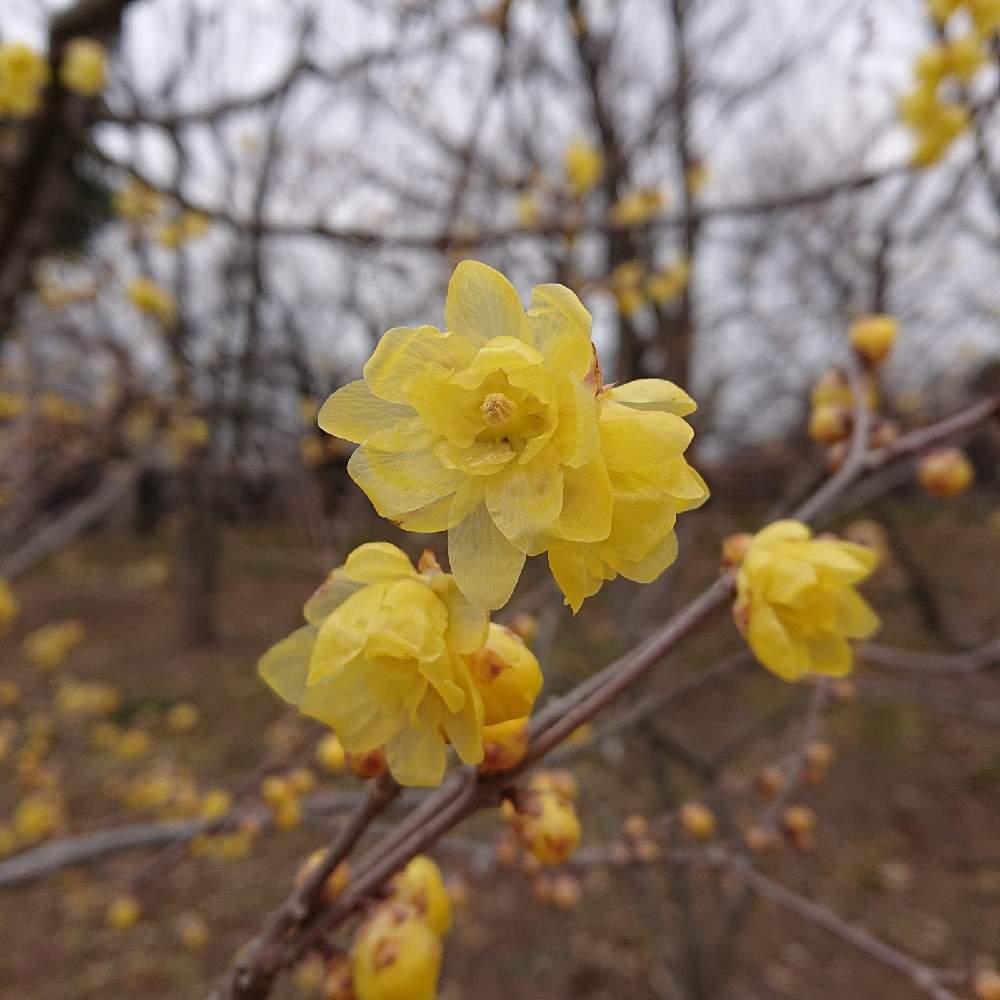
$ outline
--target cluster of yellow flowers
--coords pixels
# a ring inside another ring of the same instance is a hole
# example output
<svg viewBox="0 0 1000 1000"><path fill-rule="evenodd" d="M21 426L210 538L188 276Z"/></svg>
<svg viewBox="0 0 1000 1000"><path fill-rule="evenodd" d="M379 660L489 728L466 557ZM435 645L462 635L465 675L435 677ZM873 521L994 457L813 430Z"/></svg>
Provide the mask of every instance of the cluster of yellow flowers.
<svg viewBox="0 0 1000 1000"><path fill-rule="evenodd" d="M966 89L988 60L991 42L1000 27L1000 4L995 0L928 0L929 11L939 26L943 40L921 53L914 64L914 88L899 101L900 118L912 129L916 141L912 162L919 166L928 166L938 161L958 137L969 127L970 114ZM949 37L945 35L949 27L964 21L966 26Z"/></svg>
<svg viewBox="0 0 1000 1000"><path fill-rule="evenodd" d="M210 231L211 219L203 213L188 209L168 211L168 202L160 192L137 178L131 177L115 194L113 200L113 207L117 214L137 230L146 227L159 244L166 249L175 250L183 244L202 238Z"/></svg>
<svg viewBox="0 0 1000 1000"><path fill-rule="evenodd" d="M40 669L48 671L53 670L61 666L72 652L83 642L85 632L82 623L74 619L42 626L28 634L22 642L22 650L28 661Z"/></svg>
<svg viewBox="0 0 1000 1000"><path fill-rule="evenodd" d="M99 717L108 715L117 709L121 701L121 694L113 685L97 682L80 681L68 676L60 684L55 695L55 705L64 715L86 717Z"/></svg>
<svg viewBox="0 0 1000 1000"><path fill-rule="evenodd" d="M65 88L87 97L93 97L103 92L106 82L106 53L104 47L95 40L87 38L75 38L67 44L60 70L60 79Z"/></svg>
<svg viewBox="0 0 1000 1000"><path fill-rule="evenodd" d="M553 575L574 610L617 574L643 583L653 580L676 558L675 515L704 503L709 491L683 455L693 435L684 419L696 404L679 388L663 380L647 379L605 388L590 336L591 317L574 293L560 285L536 285L527 313L508 279L481 263L466 260L452 275L445 306L446 333L432 327L398 328L386 332L363 371L364 378L338 389L322 408L318 422L325 431L359 444L347 468L379 513L411 531L449 531L449 559L458 587L473 605L489 609L501 608L511 595L527 556L547 552Z"/></svg>
<svg viewBox="0 0 1000 1000"><path fill-rule="evenodd" d="M271 775L262 782L260 792L262 798L270 808L275 826L282 830L294 829L302 823L303 814L301 798L314 789L316 784L315 774L307 768L299 767L283 775Z"/></svg>
<svg viewBox="0 0 1000 1000"><path fill-rule="evenodd" d="M176 304L172 295L152 278L141 276L131 280L126 289L129 300L137 310L154 318L164 327L170 327L176 318Z"/></svg>
<svg viewBox="0 0 1000 1000"><path fill-rule="evenodd" d="M564 164L568 186L574 197L581 198L593 190L603 177L605 168L603 155L593 144L583 139L575 139L568 144L564 156Z"/></svg>
<svg viewBox="0 0 1000 1000"><path fill-rule="evenodd" d="M387 764L396 779L407 785L437 785L444 774L446 739L467 763L478 764L483 760L483 727L527 716L541 685L541 671L532 654L465 599L452 576L444 573L427 555L416 570L402 551L387 543L368 543L357 548L304 606L306 625L267 652L260 662L260 674L282 697L334 728L341 746L352 755L365 755L384 746Z"/></svg>

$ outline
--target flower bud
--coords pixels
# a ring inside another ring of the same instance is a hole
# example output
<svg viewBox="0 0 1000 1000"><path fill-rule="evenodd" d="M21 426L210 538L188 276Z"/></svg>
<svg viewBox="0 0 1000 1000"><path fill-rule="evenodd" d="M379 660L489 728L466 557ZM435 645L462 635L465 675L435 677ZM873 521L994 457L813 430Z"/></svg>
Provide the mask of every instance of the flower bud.
<svg viewBox="0 0 1000 1000"><path fill-rule="evenodd" d="M514 632L503 626L492 623L484 646L466 658L473 682L482 696L484 708L484 722L487 726L527 716L542 685L541 669L534 655Z"/></svg>
<svg viewBox="0 0 1000 1000"><path fill-rule="evenodd" d="M290 786L294 794L298 796L307 794L316 788L316 778L312 771L304 767L299 767L289 772L287 777Z"/></svg>
<svg viewBox="0 0 1000 1000"><path fill-rule="evenodd" d="M994 970L983 970L976 973L972 980L973 993L977 1000L1000 1000L1000 973Z"/></svg>
<svg viewBox="0 0 1000 1000"><path fill-rule="evenodd" d="M210 820L218 819L228 813L232 805L232 797L229 792L223 789L209 789L202 798L200 805L200 813L203 818Z"/></svg>
<svg viewBox="0 0 1000 1000"><path fill-rule="evenodd" d="M208 942L209 933L206 923L198 914L186 913L177 918L176 931L178 938L183 946L190 951L201 951Z"/></svg>
<svg viewBox="0 0 1000 1000"><path fill-rule="evenodd" d="M356 1000L431 1000L435 997L441 962L442 946L438 937L412 906L397 902L390 902L378 908L370 920L362 926L354 942L351 953Z"/></svg>
<svg viewBox="0 0 1000 1000"><path fill-rule="evenodd" d="M752 537L748 532L741 532L730 535L723 539L722 546L722 564L724 568L734 568L740 565L747 547Z"/></svg>
<svg viewBox="0 0 1000 1000"><path fill-rule="evenodd" d="M484 750L484 758L479 767L481 771L497 771L508 770L521 761L527 751L529 740L527 718L521 718L483 727L482 734Z"/></svg>
<svg viewBox="0 0 1000 1000"><path fill-rule="evenodd" d="M321 891L321 897L323 901L328 903L333 901L345 890L350 878L350 869L347 862L340 862L328 876ZM299 868L294 878L294 885L299 889L309 880L313 873L324 861L327 855L326 850L321 848L313 852Z"/></svg>
<svg viewBox="0 0 1000 1000"><path fill-rule="evenodd" d="M325 966L321 957L315 953L311 953L296 966L292 976L293 985L298 992L306 994L316 993L321 987L325 973Z"/></svg>
<svg viewBox="0 0 1000 1000"><path fill-rule="evenodd" d="M576 799L578 794L578 787L576 779L571 771L563 768L543 770L536 772L529 781L529 787L533 792L540 793L553 792L571 801Z"/></svg>
<svg viewBox="0 0 1000 1000"><path fill-rule="evenodd" d="M697 802L687 802L680 807L679 818L682 829L692 838L698 840L709 840L715 835L717 823L714 813L706 806Z"/></svg>
<svg viewBox="0 0 1000 1000"><path fill-rule="evenodd" d="M817 816L815 811L806 805L791 805L784 810L781 820L783 830L793 845L801 850L808 850L813 846Z"/></svg>
<svg viewBox="0 0 1000 1000"><path fill-rule="evenodd" d="M808 430L810 438L818 443L826 445L832 445L847 439L850 434L850 412L841 406L830 404L824 404L814 407L810 415Z"/></svg>
<svg viewBox="0 0 1000 1000"><path fill-rule="evenodd" d="M184 733L193 730L199 722L200 714L196 706L188 702L182 702L173 706L167 714L166 719L167 726L173 733Z"/></svg>
<svg viewBox="0 0 1000 1000"><path fill-rule="evenodd" d="M576 877L568 873L563 872L553 876L550 895L551 903L560 910L568 911L577 907L581 901L583 894L582 885Z"/></svg>
<svg viewBox="0 0 1000 1000"><path fill-rule="evenodd" d="M868 444L870 449L879 450L887 448L894 444L899 439L899 427L894 421L883 419L877 421L869 436Z"/></svg>
<svg viewBox="0 0 1000 1000"><path fill-rule="evenodd" d="M451 902L440 871L435 862L425 855L418 855L410 860L404 869L393 879L390 889L391 898L409 904L423 917L434 932L440 936L448 931L452 923Z"/></svg>
<svg viewBox="0 0 1000 1000"><path fill-rule="evenodd" d="M141 906L135 897L128 895L122 895L113 900L106 912L106 922L111 928L124 931L132 927L141 917Z"/></svg>
<svg viewBox="0 0 1000 1000"><path fill-rule="evenodd" d="M749 851L758 854L769 852L779 845L779 841L777 837L763 827L754 825L748 828L743 835L744 843Z"/></svg>
<svg viewBox="0 0 1000 1000"><path fill-rule="evenodd" d="M829 767L836 755L834 747L830 743L823 741L814 741L807 746L804 757L804 778L807 784L814 785L819 784L824 778Z"/></svg>
<svg viewBox="0 0 1000 1000"><path fill-rule="evenodd" d="M302 822L302 810L300 801L295 797L282 802L273 809L274 823L277 828L283 830L289 830L297 828Z"/></svg>
<svg viewBox="0 0 1000 1000"><path fill-rule="evenodd" d="M644 839L650 835L649 823L645 817L640 814L631 814L622 821L622 834L626 840L634 842Z"/></svg>
<svg viewBox="0 0 1000 1000"><path fill-rule="evenodd" d="M293 792L287 780L279 776L269 776L261 783L260 790L262 799L272 808L276 808L295 797Z"/></svg>
<svg viewBox="0 0 1000 1000"><path fill-rule="evenodd" d="M943 447L930 452L921 459L918 465L917 476L921 486L932 498L945 499L959 495L969 487L974 477L974 469L970 461L960 449L953 447Z"/></svg>
<svg viewBox="0 0 1000 1000"><path fill-rule="evenodd" d="M353 981L353 973L351 960L345 955L337 955L330 960L324 972L320 989L322 1000L354 1000L355 996Z"/></svg>
<svg viewBox="0 0 1000 1000"><path fill-rule="evenodd" d="M363 779L373 779L384 773L387 768L387 761L385 753L381 747L374 750L358 754L346 753L345 758L348 766L355 775Z"/></svg>
<svg viewBox="0 0 1000 1000"><path fill-rule="evenodd" d="M785 786L786 782L785 774L779 767L771 765L762 769L755 779L755 790L762 800L766 802L771 801L777 797Z"/></svg>
<svg viewBox="0 0 1000 1000"><path fill-rule="evenodd" d="M544 792L532 796L531 805L532 813L519 814L516 829L522 842L534 858L545 864L554 865L563 863L575 852L581 837L581 826L572 802L558 793Z"/></svg>
<svg viewBox="0 0 1000 1000"><path fill-rule="evenodd" d="M346 754L339 740L335 734L329 733L322 738L317 744L314 756L316 763L325 770L334 774L343 772L346 768Z"/></svg>
<svg viewBox="0 0 1000 1000"><path fill-rule="evenodd" d="M880 314L862 317L852 323L849 332L849 338L853 347L868 363L876 365L882 362L890 352L898 332L898 322L893 316Z"/></svg>

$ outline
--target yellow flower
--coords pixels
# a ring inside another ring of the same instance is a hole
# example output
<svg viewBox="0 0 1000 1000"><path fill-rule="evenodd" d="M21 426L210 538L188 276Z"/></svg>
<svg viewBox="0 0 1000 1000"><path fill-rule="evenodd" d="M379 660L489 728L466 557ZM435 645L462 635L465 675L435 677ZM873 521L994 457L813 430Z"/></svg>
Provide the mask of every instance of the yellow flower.
<svg viewBox="0 0 1000 1000"><path fill-rule="evenodd" d="M439 784L445 768L445 741L449 739L464 762L475 764L482 760L483 701L462 655L476 652L487 638L488 616L466 602L451 576L432 568L419 574L402 551L389 543L369 543L355 549L304 607L307 624L267 652L259 663L260 673L279 695L333 728L346 751L358 755L385 745L389 766L395 778L406 786Z"/></svg>
<svg viewBox="0 0 1000 1000"><path fill-rule="evenodd" d="M202 237L207 233L210 226L210 219L202 213L186 210L175 220L161 226L158 235L158 240L163 247L174 250L184 242Z"/></svg>
<svg viewBox="0 0 1000 1000"><path fill-rule="evenodd" d="M437 935L442 936L450 929L452 921L451 902L440 871L435 862L425 855L418 855L410 860L405 867L393 880L390 886L390 898L413 906Z"/></svg>
<svg viewBox="0 0 1000 1000"><path fill-rule="evenodd" d="M997 32L1000 27L1000 0L965 0L965 6L973 22L974 29L983 39L988 38Z"/></svg>
<svg viewBox="0 0 1000 1000"><path fill-rule="evenodd" d="M962 450L955 447L943 447L930 452L919 460L917 472L918 480L923 489L932 497L939 499L947 499L963 493L971 484L975 475L974 467Z"/></svg>
<svg viewBox="0 0 1000 1000"><path fill-rule="evenodd" d="M849 437L851 424L851 412L840 405L823 403L813 408L811 412L808 427L809 436L818 443L829 445L842 441Z"/></svg>
<svg viewBox="0 0 1000 1000"><path fill-rule="evenodd" d="M100 93L104 88L106 80L106 53L103 45L93 39L85 38L76 38L68 43L60 70L60 80L66 88L84 96L93 97Z"/></svg>
<svg viewBox="0 0 1000 1000"><path fill-rule="evenodd" d="M314 754L314 759L323 769L331 773L342 773L346 768L346 757L344 749L335 734L330 733L322 737L317 744Z"/></svg>
<svg viewBox="0 0 1000 1000"><path fill-rule="evenodd" d="M163 198L161 194L143 182L135 178L131 178L126 186L119 190L113 198L113 206L116 212L124 219L135 222L145 221L159 214L163 209Z"/></svg>
<svg viewBox="0 0 1000 1000"><path fill-rule="evenodd" d="M556 791L543 791L533 794L525 812L514 815L514 826L519 838L531 854L544 864L557 865L566 861L575 851L581 839L581 825L572 801Z"/></svg>
<svg viewBox="0 0 1000 1000"><path fill-rule="evenodd" d="M621 197L611 210L611 220L615 225L624 226L631 226L638 225L648 222L661 213L667 201L661 190L653 188L643 188L628 193Z"/></svg>
<svg viewBox="0 0 1000 1000"><path fill-rule="evenodd" d="M12 589L7 580L0 578L0 635L6 633L19 611L19 605Z"/></svg>
<svg viewBox="0 0 1000 1000"><path fill-rule="evenodd" d="M50 79L49 65L42 56L23 43L14 42L0 45L0 115L22 118L34 114L40 106L40 92Z"/></svg>
<svg viewBox="0 0 1000 1000"><path fill-rule="evenodd" d="M487 725L483 727L484 759L479 768L484 771L493 771L508 770L521 761L527 751L529 743L528 718L521 718L491 725Z"/></svg>
<svg viewBox="0 0 1000 1000"><path fill-rule="evenodd" d="M962 4L963 0L927 0L927 4L928 10L931 15L938 23L943 25L958 9Z"/></svg>
<svg viewBox="0 0 1000 1000"><path fill-rule="evenodd" d="M686 179L688 190L692 195L700 193L708 184L711 178L710 172L706 164L701 161L694 161L688 168L686 174Z"/></svg>
<svg viewBox="0 0 1000 1000"><path fill-rule="evenodd" d="M570 189L574 196L579 198L584 196L598 184L604 173L604 162L602 153L588 141L578 139L570 142L565 151L564 160L566 174Z"/></svg>
<svg viewBox="0 0 1000 1000"><path fill-rule="evenodd" d="M200 712L197 706L189 702L180 702L173 706L167 714L166 719L167 727L174 733L185 733L191 731L197 726L200 719Z"/></svg>
<svg viewBox="0 0 1000 1000"><path fill-rule="evenodd" d="M622 533L646 533L646 526L612 525L612 475L627 493L630 473L677 482L678 458L691 439L691 429L669 409L683 396L690 412L695 405L669 383L648 380L605 393L599 412L600 380L590 336L590 316L573 293L559 284L536 286L527 314L508 280L487 266L469 260L456 267L445 304L446 334L430 327L392 329L382 338L360 379L335 392L320 411L319 424L328 433L360 443L347 468L380 513L410 531L449 531L449 559L458 586L473 605L491 609L502 607L512 592L527 556L540 554L558 543L603 544L612 561L645 559ZM612 549L623 539L630 551L615 556Z"/></svg>
<svg viewBox="0 0 1000 1000"><path fill-rule="evenodd" d="M968 127L970 120L969 109L963 105L946 102L937 102L932 110L929 119L921 125L916 134L917 142L912 159L916 166L928 166L938 161L953 143Z"/></svg>
<svg viewBox="0 0 1000 1000"><path fill-rule="evenodd" d="M141 908L137 899L132 896L119 896L109 906L106 912L106 921L111 928L123 931L129 929L137 923L141 916Z"/></svg>
<svg viewBox="0 0 1000 1000"><path fill-rule="evenodd" d="M11 818L11 828L19 843L24 844L32 844L49 836L64 824L64 815L62 801L59 796L50 791L39 791L27 796L18 803Z"/></svg>
<svg viewBox="0 0 1000 1000"><path fill-rule="evenodd" d="M516 203L518 223L522 228L532 228L538 225L540 217L540 211L537 193L527 190L519 195Z"/></svg>
<svg viewBox="0 0 1000 1000"><path fill-rule="evenodd" d="M639 583L650 583L674 561L678 552L674 528L677 514L703 505L709 494L705 481L682 455L694 433L682 418L696 410L695 402L674 384L658 379L643 379L601 390L598 397L601 452L607 468L611 490L611 531L598 542L577 542L561 538L553 540L547 549L550 569L574 612L607 581L620 575Z"/></svg>
<svg viewBox="0 0 1000 1000"><path fill-rule="evenodd" d="M353 968L354 989L358 1000L434 1000L441 963L442 949L440 939L413 906L397 902L389 902L379 907L369 921L363 925L353 944L351 953Z"/></svg>
<svg viewBox="0 0 1000 1000"><path fill-rule="evenodd" d="M541 688L543 680L539 664L535 656L511 630L499 624L490 623L486 644L466 658L474 683L482 695L484 710L484 724L488 726L525 716L529 713Z"/></svg>
<svg viewBox="0 0 1000 1000"><path fill-rule="evenodd" d="M22 649L29 662L41 669L51 670L60 666L74 649L82 642L84 635L83 627L78 621L70 620L62 622L44 625L28 634L22 642Z"/></svg>
<svg viewBox="0 0 1000 1000"><path fill-rule="evenodd" d="M610 281L611 288L615 296L619 311L626 316L632 316L643 307L646 301L643 285L645 271L642 264L637 261L631 260L618 265L611 274Z"/></svg>
<svg viewBox="0 0 1000 1000"><path fill-rule="evenodd" d="M154 317L165 325L172 324L176 314L176 304L169 292L152 279L145 277L139 277L130 282L127 290L129 299L138 310Z"/></svg>
<svg viewBox="0 0 1000 1000"><path fill-rule="evenodd" d="M812 537L809 528L799 521L783 520L771 524L750 539L737 575L738 596L733 613L759 662L785 680L797 680L811 673L840 677L851 671L854 657L848 639L866 639L880 626L877 616L853 587L872 573L878 558L871 549L845 541Z"/></svg>
<svg viewBox="0 0 1000 1000"><path fill-rule="evenodd" d="M647 290L650 300L660 305L665 304L679 296L688 283L690 273L688 262L685 257L680 257L670 265L650 275L647 281Z"/></svg>
<svg viewBox="0 0 1000 1000"><path fill-rule="evenodd" d="M193 913L186 913L179 916L174 926L179 940L184 947L192 951L201 951L207 944L209 937L209 931L206 923L202 917Z"/></svg>
<svg viewBox="0 0 1000 1000"><path fill-rule="evenodd" d="M849 338L852 345L866 360L873 364L878 364L888 356L898 333L898 323L894 316L881 314L862 317L852 323L849 332Z"/></svg>
<svg viewBox="0 0 1000 1000"><path fill-rule="evenodd" d="M966 35L955 38L948 42L945 49L949 72L963 82L970 82L986 62L988 53L980 36L976 33Z"/></svg>

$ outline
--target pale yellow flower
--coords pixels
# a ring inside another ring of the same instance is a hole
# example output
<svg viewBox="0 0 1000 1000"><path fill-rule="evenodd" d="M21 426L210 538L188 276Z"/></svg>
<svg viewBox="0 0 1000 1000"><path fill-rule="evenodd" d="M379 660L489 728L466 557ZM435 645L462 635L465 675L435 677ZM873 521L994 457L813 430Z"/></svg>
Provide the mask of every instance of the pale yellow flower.
<svg viewBox="0 0 1000 1000"><path fill-rule="evenodd" d="M94 39L84 38L76 38L68 43L60 69L60 80L66 88L84 96L92 97L102 92L106 82L106 53L104 47Z"/></svg>
<svg viewBox="0 0 1000 1000"><path fill-rule="evenodd" d="M590 192L600 181L604 173L604 162L602 153L592 144L585 140L577 139L570 142L565 151L564 161L567 178L571 192L579 198Z"/></svg>

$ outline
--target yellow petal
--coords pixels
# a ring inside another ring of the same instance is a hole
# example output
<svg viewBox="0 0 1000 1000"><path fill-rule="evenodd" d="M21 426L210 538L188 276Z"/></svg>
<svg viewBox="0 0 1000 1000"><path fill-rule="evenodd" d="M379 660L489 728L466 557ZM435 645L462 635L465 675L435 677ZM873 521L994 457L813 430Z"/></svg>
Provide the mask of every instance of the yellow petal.
<svg viewBox="0 0 1000 1000"><path fill-rule="evenodd" d="M563 503L559 518L558 533L562 539L583 542L594 542L606 539L612 527L612 493L611 482L603 459L599 457L580 468L567 468L563 470Z"/></svg>
<svg viewBox="0 0 1000 1000"><path fill-rule="evenodd" d="M303 610L303 616L308 623L317 627L350 596L361 588L362 584L347 577L342 568L337 568L330 573L324 582L305 603Z"/></svg>
<svg viewBox="0 0 1000 1000"><path fill-rule="evenodd" d="M585 599L597 593L605 580L613 577L613 573L605 569L598 559L593 558L588 545L579 543L557 542L551 544L548 550L548 561L550 569L556 582L574 613L578 612Z"/></svg>
<svg viewBox="0 0 1000 1000"><path fill-rule="evenodd" d="M600 426L603 454L609 470L633 471L657 466L681 454L693 438L693 430L684 420L669 413L639 410L604 400L601 404Z"/></svg>
<svg viewBox="0 0 1000 1000"><path fill-rule="evenodd" d="M475 354L475 347L455 333L443 333L430 325L416 328L392 328L382 336L363 370L364 379L375 396L394 403L407 403L407 395L414 379L425 372L430 365L435 365L443 372L460 371L470 363Z"/></svg>
<svg viewBox="0 0 1000 1000"><path fill-rule="evenodd" d="M623 561L619 567L619 573L629 579L643 584L652 582L675 561L678 553L678 545L675 533L671 530L650 553L642 559L633 561Z"/></svg>
<svg viewBox="0 0 1000 1000"><path fill-rule="evenodd" d="M397 523L406 530L425 533L449 530L463 520L483 499L485 487L485 478L474 476L465 479L454 494L439 499L399 518Z"/></svg>
<svg viewBox="0 0 1000 1000"><path fill-rule="evenodd" d="M317 635L317 629L310 624L298 629L286 638L270 648L258 661L258 670L263 680L283 699L293 704L299 704L304 694L312 651Z"/></svg>
<svg viewBox="0 0 1000 1000"><path fill-rule="evenodd" d="M485 491L486 504L495 526L511 541L522 549L532 545L534 538L549 529L559 517L563 502L563 477L554 450L548 449L526 465L514 464L487 480Z"/></svg>
<svg viewBox="0 0 1000 1000"><path fill-rule="evenodd" d="M470 343L480 346L493 337L519 337L525 313L514 286L501 273L486 265L476 261L462 261L455 269L449 283L445 306L445 319L447 329L467 339Z"/></svg>
<svg viewBox="0 0 1000 1000"><path fill-rule="evenodd" d="M773 522L756 534L753 538L754 547L762 547L777 541L800 540L811 538L811 530L800 521L785 519Z"/></svg>
<svg viewBox="0 0 1000 1000"><path fill-rule="evenodd" d="M372 542L360 545L350 553L344 566L344 570L351 579L364 583L372 583L404 577L417 577L417 573L407 555L394 544L383 542Z"/></svg>
<svg viewBox="0 0 1000 1000"><path fill-rule="evenodd" d="M592 461L598 454L601 448L601 438L598 420L598 405L591 388L581 382L564 379L559 383L558 396L558 424L551 435L551 442L557 449L564 464L573 467L578 467Z"/></svg>
<svg viewBox="0 0 1000 1000"><path fill-rule="evenodd" d="M533 287L531 302L524 330L524 339L541 353L552 370L569 375L573 380L580 380L587 374L594 356L591 336L592 318L580 300L571 290L560 284L544 284Z"/></svg>
<svg viewBox="0 0 1000 1000"><path fill-rule="evenodd" d="M752 650L757 658L763 665L783 679L791 681L798 680L808 671L809 663L801 644L795 642L772 608L763 602L756 602L752 605L747 638Z"/></svg>
<svg viewBox="0 0 1000 1000"><path fill-rule="evenodd" d="M524 564L525 554L516 548L495 526L486 506L483 502L458 525L449 531L448 543L451 568L457 584L470 603L478 607L493 610L501 608L511 596Z"/></svg>
<svg viewBox="0 0 1000 1000"><path fill-rule="evenodd" d="M443 779L446 763L445 743L436 725L411 726L405 728L385 744L388 766L395 780L406 787L431 787L439 785Z"/></svg>
<svg viewBox="0 0 1000 1000"><path fill-rule="evenodd" d="M361 443L374 434L415 416L415 412L411 407L386 401L373 394L368 384L362 379L344 385L330 396L319 411L318 424L325 431L333 436L357 443Z"/></svg>
<svg viewBox="0 0 1000 1000"><path fill-rule="evenodd" d="M657 474L654 470L650 472L616 472L611 475L613 510L611 530L604 549L614 553L621 559L632 561L644 559L675 526L676 516L671 499L662 489L657 481Z"/></svg>
<svg viewBox="0 0 1000 1000"><path fill-rule="evenodd" d="M661 411L683 417L695 411L697 407L693 399L676 385L666 380L649 378L636 380L606 390L606 395L616 402L636 409Z"/></svg>
<svg viewBox="0 0 1000 1000"><path fill-rule="evenodd" d="M443 713L441 717L441 726L461 759L468 764L479 764L483 758L482 729L484 716L482 698L472 684L468 670L462 669L455 672L456 681L463 689L466 696L465 702L461 710L455 713Z"/></svg>
<svg viewBox="0 0 1000 1000"><path fill-rule="evenodd" d="M356 484L365 492L380 515L392 519L414 511L456 490L463 480L462 474L455 470L444 468L432 453L423 451L392 453L375 451L363 445L354 452L348 463L348 473Z"/></svg>
<svg viewBox="0 0 1000 1000"><path fill-rule="evenodd" d="M486 611L471 604L464 596L451 575L439 573L430 579L430 584L445 604L448 614L448 626L449 644L454 651L461 654L471 653L477 650L485 643L489 628L489 616Z"/></svg>
<svg viewBox="0 0 1000 1000"><path fill-rule="evenodd" d="M849 638L858 639L867 639L877 631L881 623L877 615L864 599L856 591L849 589L843 589L838 594L838 605L837 630Z"/></svg>
<svg viewBox="0 0 1000 1000"><path fill-rule="evenodd" d="M811 668L813 672L827 676L842 677L850 673L853 665L853 654L849 642L842 636L830 633L821 633L806 639Z"/></svg>

